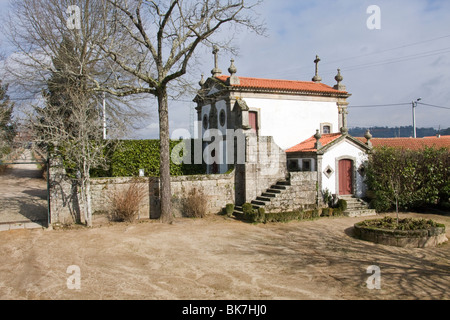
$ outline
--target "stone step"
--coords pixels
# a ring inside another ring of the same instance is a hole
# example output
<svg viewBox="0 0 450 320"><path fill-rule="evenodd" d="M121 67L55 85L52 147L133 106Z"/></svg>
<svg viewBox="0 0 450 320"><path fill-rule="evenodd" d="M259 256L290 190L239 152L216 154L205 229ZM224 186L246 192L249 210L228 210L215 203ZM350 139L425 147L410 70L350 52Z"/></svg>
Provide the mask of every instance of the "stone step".
<svg viewBox="0 0 450 320"><path fill-rule="evenodd" d="M290 186L290 182L288 181L279 181L275 184L277 185L284 186Z"/></svg>
<svg viewBox="0 0 450 320"><path fill-rule="evenodd" d="M263 194L262 192L262 197L270 198L274 198L280 193L265 192Z"/></svg>
<svg viewBox="0 0 450 320"><path fill-rule="evenodd" d="M288 186L286 185L280 185L274 184L276 185L272 185L270 189L285 190L286 190Z"/></svg>
<svg viewBox="0 0 450 320"><path fill-rule="evenodd" d="M256 200L258 201L269 202L274 198L272 197L267 197L262 195L262 196L257 197Z"/></svg>
<svg viewBox="0 0 450 320"><path fill-rule="evenodd" d="M348 210L344 211L344 215L350 217L355 217L372 216L376 216L377 214L375 210L373 209L365 209L363 210Z"/></svg>
<svg viewBox="0 0 450 320"><path fill-rule="evenodd" d="M270 188L266 190L266 193L270 193L279 194L281 193L281 190L280 189L276 189Z"/></svg>
<svg viewBox="0 0 450 320"><path fill-rule="evenodd" d="M359 203L360 202L356 203L347 203L347 208L367 208L369 207L368 204L363 203Z"/></svg>
<svg viewBox="0 0 450 320"><path fill-rule="evenodd" d="M267 205L266 204L266 203L265 201L253 200L251 202L252 205L263 206Z"/></svg>

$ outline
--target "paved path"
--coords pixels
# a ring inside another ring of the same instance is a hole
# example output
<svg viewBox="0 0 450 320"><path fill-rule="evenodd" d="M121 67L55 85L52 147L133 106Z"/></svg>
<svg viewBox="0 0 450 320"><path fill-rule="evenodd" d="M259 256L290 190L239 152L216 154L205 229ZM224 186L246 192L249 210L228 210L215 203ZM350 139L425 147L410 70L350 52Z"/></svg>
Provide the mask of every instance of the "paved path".
<svg viewBox="0 0 450 320"><path fill-rule="evenodd" d="M41 225L47 221L47 183L42 177L42 172L38 168L36 164L26 164L24 163L32 161L31 150L25 150L23 155L17 161L25 164L10 165L4 175L0 176L0 231L11 228L18 228L35 227L38 225L29 222L36 222Z"/></svg>

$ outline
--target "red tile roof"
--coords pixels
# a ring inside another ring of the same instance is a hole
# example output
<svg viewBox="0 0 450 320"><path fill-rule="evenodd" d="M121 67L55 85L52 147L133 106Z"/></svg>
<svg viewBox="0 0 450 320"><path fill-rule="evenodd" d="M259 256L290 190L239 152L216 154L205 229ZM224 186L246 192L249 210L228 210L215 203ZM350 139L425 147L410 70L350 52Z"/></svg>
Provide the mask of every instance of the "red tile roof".
<svg viewBox="0 0 450 320"><path fill-rule="evenodd" d="M418 150L426 148L424 147L446 148L450 148L450 138L440 136L440 138L435 137L417 138L373 138L370 140L374 148L375 147L390 147L407 149L414 150ZM362 137L355 138L361 141L361 142L366 143L366 139Z"/></svg>
<svg viewBox="0 0 450 320"><path fill-rule="evenodd" d="M313 136L308 139L295 146L290 148L286 150L286 153L303 152L314 152L318 150L315 148L316 138ZM321 138L320 139L322 146L325 146L338 138L343 135L340 133L333 133L331 134L323 134Z"/></svg>
<svg viewBox="0 0 450 320"><path fill-rule="evenodd" d="M308 92L327 93L343 93L347 94L347 91L340 91L333 88L327 85L320 83L302 81L282 80L267 79L257 78L239 77L240 83L239 85L231 85L237 88L260 89L276 90L289 91ZM225 75L222 75L215 77L226 84L229 77Z"/></svg>
<svg viewBox="0 0 450 320"><path fill-rule="evenodd" d="M449 139L450 137L450 135L442 135L438 137L440 138L444 138ZM435 136L426 136L423 138L438 138Z"/></svg>

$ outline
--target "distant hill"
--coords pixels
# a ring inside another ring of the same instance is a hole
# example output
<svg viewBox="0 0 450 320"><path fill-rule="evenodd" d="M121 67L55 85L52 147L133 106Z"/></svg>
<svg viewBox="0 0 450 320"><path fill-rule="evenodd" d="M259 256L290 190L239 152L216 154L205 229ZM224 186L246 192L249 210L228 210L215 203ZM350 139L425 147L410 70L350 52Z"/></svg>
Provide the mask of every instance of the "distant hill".
<svg viewBox="0 0 450 320"><path fill-rule="evenodd" d="M349 128L349 134L356 137L363 137L367 129L369 129L371 134L375 138L381 138L404 137L413 137L413 126L403 126L401 127L373 127L367 128L357 127ZM438 130L433 128L416 128L416 136L419 138L427 136L434 136L439 133L442 135L450 135L450 128Z"/></svg>

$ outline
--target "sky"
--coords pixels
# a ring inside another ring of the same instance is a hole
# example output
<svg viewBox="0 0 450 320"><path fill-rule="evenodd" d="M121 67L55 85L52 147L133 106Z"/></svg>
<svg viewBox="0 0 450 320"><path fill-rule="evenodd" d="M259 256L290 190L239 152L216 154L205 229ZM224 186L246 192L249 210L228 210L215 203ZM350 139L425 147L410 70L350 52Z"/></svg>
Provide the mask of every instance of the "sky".
<svg viewBox="0 0 450 320"><path fill-rule="evenodd" d="M234 57L239 76L308 81L314 76L314 61L317 54L320 58L319 73L325 84L332 86L336 83L334 79L339 67L344 78L343 83L351 94L348 121L349 127L394 126L407 126L412 124L412 111L411 102L421 97L421 102L432 106L418 105L416 109L416 127L448 128L450 124L450 0L301 0L267 0L255 10L266 24L267 35L262 37L244 30L234 35L233 45L238 49L238 55L233 56L228 52L219 52L219 65L225 75L230 64L230 59ZM179 101L170 101L169 111L170 129L190 129L193 96L185 96ZM143 128L134 132L133 138L157 138L158 130L155 99L150 99L146 102L149 115L154 115ZM202 72L208 77L213 66L212 52L202 48L194 71L198 73L198 79L191 79L198 83ZM0 0L0 11L5 14L7 0ZM379 16L367 9L374 4L379 8ZM379 21L379 29L368 28Z"/></svg>

